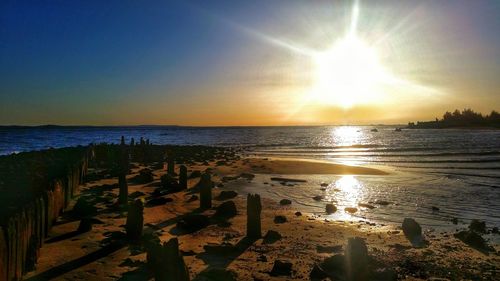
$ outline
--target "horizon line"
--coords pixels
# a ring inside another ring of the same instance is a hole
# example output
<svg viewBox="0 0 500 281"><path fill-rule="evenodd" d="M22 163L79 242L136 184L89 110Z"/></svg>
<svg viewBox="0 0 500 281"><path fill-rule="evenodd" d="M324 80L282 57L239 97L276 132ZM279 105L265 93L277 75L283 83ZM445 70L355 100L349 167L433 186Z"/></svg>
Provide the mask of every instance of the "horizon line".
<svg viewBox="0 0 500 281"><path fill-rule="evenodd" d="M312 127L335 126L407 126L408 124L397 123L387 124L381 123L376 124L301 124L279 125L191 125L153 124L124 125L65 125L51 124L29 125L1 125L0 123L0 128L45 128L68 127L129 127L194 127L198 128L229 127Z"/></svg>

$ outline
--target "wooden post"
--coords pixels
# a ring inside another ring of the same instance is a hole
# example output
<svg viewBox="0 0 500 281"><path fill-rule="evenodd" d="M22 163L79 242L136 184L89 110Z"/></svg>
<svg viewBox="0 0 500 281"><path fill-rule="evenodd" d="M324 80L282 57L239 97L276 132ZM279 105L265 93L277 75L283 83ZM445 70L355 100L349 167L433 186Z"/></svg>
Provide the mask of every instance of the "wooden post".
<svg viewBox="0 0 500 281"><path fill-rule="evenodd" d="M183 165L182 164L179 168L179 184L181 189L187 189L187 167Z"/></svg>
<svg viewBox="0 0 500 281"><path fill-rule="evenodd" d="M170 155L167 160L167 173L170 175L175 175L175 162L174 158Z"/></svg>
<svg viewBox="0 0 500 281"><path fill-rule="evenodd" d="M347 274L347 280L352 281L361 281L368 280L368 251L365 242L362 238L358 237L348 238L348 242L346 247L345 254Z"/></svg>
<svg viewBox="0 0 500 281"><path fill-rule="evenodd" d="M118 181L119 183L119 204L122 205L127 205L128 201L128 187L126 179L126 175L128 172L129 158L128 160L129 155L124 142L124 138L122 135L122 139L119 151L120 156L118 161L119 169Z"/></svg>
<svg viewBox="0 0 500 281"><path fill-rule="evenodd" d="M177 238L173 238L161 245L157 240L149 246L147 250L147 263L154 273L155 281L168 281L172 280L181 281L189 281L189 272L187 267L179 250L179 246Z"/></svg>
<svg viewBox="0 0 500 281"><path fill-rule="evenodd" d="M248 194L247 199L247 237L252 238L261 238L261 212L262 208L261 204L260 195L256 194Z"/></svg>
<svg viewBox="0 0 500 281"><path fill-rule="evenodd" d="M198 184L200 189L200 208L203 209L208 209L212 207L212 191L213 183L210 178L210 174L206 173L202 174L201 178Z"/></svg>
<svg viewBox="0 0 500 281"><path fill-rule="evenodd" d="M143 222L144 220L143 215L144 205L142 199L137 199L132 203L130 205L128 211L126 225L126 229L127 235L130 240L135 241L139 240L142 236L143 228Z"/></svg>

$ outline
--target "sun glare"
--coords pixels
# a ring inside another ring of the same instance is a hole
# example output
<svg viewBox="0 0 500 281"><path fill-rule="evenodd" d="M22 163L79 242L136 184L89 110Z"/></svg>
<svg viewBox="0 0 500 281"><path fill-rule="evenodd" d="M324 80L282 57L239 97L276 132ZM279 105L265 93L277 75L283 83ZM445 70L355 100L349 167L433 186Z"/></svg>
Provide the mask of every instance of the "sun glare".
<svg viewBox="0 0 500 281"><path fill-rule="evenodd" d="M366 44L355 35L350 35L337 41L332 47L325 51L317 53L313 58L316 67L314 75L315 82L311 97L318 102L339 105L345 108L349 108L357 104L364 104L373 103L381 96L377 86L382 82L384 75L384 69L380 63L376 51Z"/></svg>

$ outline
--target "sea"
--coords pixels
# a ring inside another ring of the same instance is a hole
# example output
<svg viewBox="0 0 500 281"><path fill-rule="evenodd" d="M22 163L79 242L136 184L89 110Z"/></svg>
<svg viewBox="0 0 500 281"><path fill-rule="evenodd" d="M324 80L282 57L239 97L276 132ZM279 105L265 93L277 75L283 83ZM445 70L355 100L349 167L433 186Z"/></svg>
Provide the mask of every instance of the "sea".
<svg viewBox="0 0 500 281"><path fill-rule="evenodd" d="M285 198L292 199L292 209L320 215L331 220L361 220L383 224L400 225L404 217L413 217L428 231L454 230L465 228L473 218L485 221L488 227L500 227L500 130L464 129L407 129L397 130L395 126L315 126L271 127L189 127L167 126L93 127L71 127L46 126L42 127L0 127L0 155L36 150L100 143L118 143L121 137L139 139L143 136L155 144L199 145L234 147L240 149L245 156L252 157L307 159L379 168L390 172L387 176L325 175L286 175L295 178L305 179L306 183L290 186L268 183L271 175L258 175L253 182L237 181L223 187L238 189L242 192L256 192L265 197L278 200ZM340 210L327 217L324 211L326 202L334 202ZM344 211L344 207L355 207L359 210L353 214ZM359 207L359 203L374 205L374 209ZM492 235L491 239L498 244L500 235ZM319 202L312 198L318 195L324 197ZM388 205L375 204L384 200ZM320 183L326 183L328 187L321 187ZM458 220L457 224L453 223L454 218Z"/></svg>

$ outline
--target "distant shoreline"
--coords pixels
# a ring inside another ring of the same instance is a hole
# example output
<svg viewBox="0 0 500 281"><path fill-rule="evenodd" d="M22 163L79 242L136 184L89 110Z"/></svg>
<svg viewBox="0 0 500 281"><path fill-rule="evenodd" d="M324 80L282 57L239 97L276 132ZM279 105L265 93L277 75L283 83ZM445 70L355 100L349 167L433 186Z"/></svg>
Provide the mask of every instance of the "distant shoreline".
<svg viewBox="0 0 500 281"><path fill-rule="evenodd" d="M454 112L445 112L442 119L437 118L433 121L425 121L409 122L406 128L411 129L442 129L446 128L465 129L500 129L500 114L494 110L488 115L483 115L482 113L476 112L471 109L465 109L460 112L457 108Z"/></svg>
<svg viewBox="0 0 500 281"><path fill-rule="evenodd" d="M500 130L500 127L486 127L482 126L474 127L432 127L427 127L421 126L423 127L418 126L414 125L416 126L407 126L402 128L407 129L419 129L438 130L444 130L448 129L463 130Z"/></svg>

